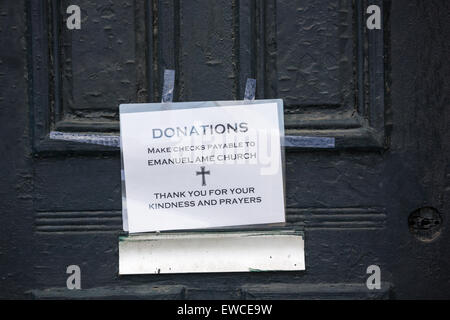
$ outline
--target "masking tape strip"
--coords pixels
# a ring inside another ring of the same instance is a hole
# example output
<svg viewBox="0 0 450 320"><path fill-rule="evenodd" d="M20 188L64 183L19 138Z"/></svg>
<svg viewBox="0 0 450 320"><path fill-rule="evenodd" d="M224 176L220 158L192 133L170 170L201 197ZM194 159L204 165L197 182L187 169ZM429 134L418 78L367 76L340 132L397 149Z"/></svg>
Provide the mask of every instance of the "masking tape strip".
<svg viewBox="0 0 450 320"><path fill-rule="evenodd" d="M120 136L116 135L99 135L83 133L71 133L55 131L50 131L50 139L59 140L78 142L82 143L102 145L107 146L120 148Z"/></svg>
<svg viewBox="0 0 450 320"><path fill-rule="evenodd" d="M247 77L246 85L245 89L244 100L255 100L256 86L256 79L248 78Z"/></svg>
<svg viewBox="0 0 450 320"><path fill-rule="evenodd" d="M104 135L98 135L79 133L69 133L54 131L50 132L50 139L70 141L84 143L101 145L120 148L120 136ZM286 147L320 148L335 148L335 137L319 137L297 136L285 136L283 145Z"/></svg>
<svg viewBox="0 0 450 320"><path fill-rule="evenodd" d="M335 148L335 137L319 137L299 136L284 136L284 147L292 147L313 148Z"/></svg>
<svg viewBox="0 0 450 320"><path fill-rule="evenodd" d="M174 89L175 81L175 70L167 69L165 69L164 74L164 80L162 94L162 103L172 102L173 100Z"/></svg>

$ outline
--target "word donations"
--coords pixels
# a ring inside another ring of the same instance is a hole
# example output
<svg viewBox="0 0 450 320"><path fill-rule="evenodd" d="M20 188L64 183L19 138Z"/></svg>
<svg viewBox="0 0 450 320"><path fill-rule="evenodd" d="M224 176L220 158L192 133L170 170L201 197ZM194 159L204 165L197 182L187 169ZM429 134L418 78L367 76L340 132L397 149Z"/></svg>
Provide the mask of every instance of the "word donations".
<svg viewBox="0 0 450 320"><path fill-rule="evenodd" d="M124 208L123 212L124 230L133 233L169 230L203 229L222 227L280 223L285 223L283 163L281 143L284 133L282 100L257 100L250 102L231 101L219 102L202 102L162 104L120 104L121 151L124 181Z"/></svg>
<svg viewBox="0 0 450 320"><path fill-rule="evenodd" d="M176 136L178 137L182 136L203 135L207 135L231 133L244 132L244 133L248 131L248 124L244 122L231 124L230 123L224 124L214 124L194 126L174 127L176 128L170 127L164 129L156 128L152 128L153 139L164 137L170 138Z"/></svg>

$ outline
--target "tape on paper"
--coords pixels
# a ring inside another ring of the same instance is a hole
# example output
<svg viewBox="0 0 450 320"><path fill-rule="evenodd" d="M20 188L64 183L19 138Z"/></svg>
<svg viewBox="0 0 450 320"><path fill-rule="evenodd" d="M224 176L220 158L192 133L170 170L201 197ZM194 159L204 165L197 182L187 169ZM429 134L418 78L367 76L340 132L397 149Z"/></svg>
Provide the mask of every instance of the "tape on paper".
<svg viewBox="0 0 450 320"><path fill-rule="evenodd" d="M244 96L244 100L255 100L256 88L256 79L248 78L246 82L245 92Z"/></svg>
<svg viewBox="0 0 450 320"><path fill-rule="evenodd" d="M162 95L162 103L169 103L173 101L174 88L175 82L175 70L165 69L164 74L164 79Z"/></svg>
<svg viewBox="0 0 450 320"><path fill-rule="evenodd" d="M284 147L293 147L314 148L335 148L335 137L319 137L299 136L284 136Z"/></svg>
<svg viewBox="0 0 450 320"><path fill-rule="evenodd" d="M116 135L101 135L82 133L71 133L55 131L50 131L50 139L59 140L69 141L82 143L102 145L107 146L120 148L120 136Z"/></svg>

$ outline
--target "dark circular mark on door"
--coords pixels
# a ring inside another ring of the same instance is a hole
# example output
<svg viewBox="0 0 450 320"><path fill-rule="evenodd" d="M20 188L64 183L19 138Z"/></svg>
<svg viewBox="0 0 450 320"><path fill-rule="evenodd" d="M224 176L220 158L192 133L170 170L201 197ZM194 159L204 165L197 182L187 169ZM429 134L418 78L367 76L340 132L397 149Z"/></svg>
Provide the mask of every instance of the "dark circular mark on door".
<svg viewBox="0 0 450 320"><path fill-rule="evenodd" d="M416 210L411 213L408 218L409 231L419 240L425 242L429 242L435 239L440 235L442 226L442 218L440 213L435 208L429 207L424 207Z"/></svg>

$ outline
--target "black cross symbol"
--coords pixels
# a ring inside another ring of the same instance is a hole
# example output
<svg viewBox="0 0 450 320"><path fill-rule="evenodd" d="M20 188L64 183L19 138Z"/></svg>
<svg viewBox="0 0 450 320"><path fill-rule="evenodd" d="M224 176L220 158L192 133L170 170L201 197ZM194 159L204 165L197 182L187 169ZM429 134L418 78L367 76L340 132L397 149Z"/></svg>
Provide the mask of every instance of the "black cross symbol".
<svg viewBox="0 0 450 320"><path fill-rule="evenodd" d="M202 175L202 186L206 186L206 182L205 175L210 175L210 171L205 171L205 167L203 165L201 168L201 171L197 171L196 173L197 177L198 175Z"/></svg>

